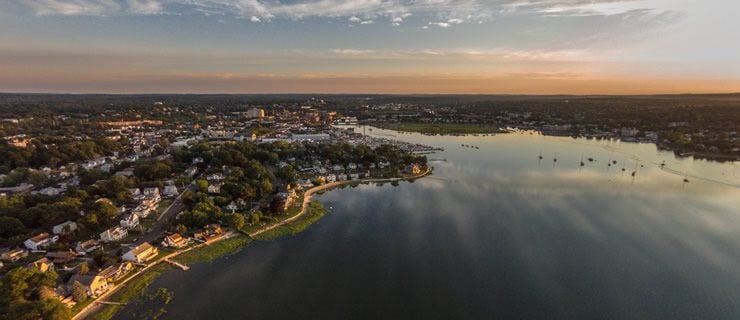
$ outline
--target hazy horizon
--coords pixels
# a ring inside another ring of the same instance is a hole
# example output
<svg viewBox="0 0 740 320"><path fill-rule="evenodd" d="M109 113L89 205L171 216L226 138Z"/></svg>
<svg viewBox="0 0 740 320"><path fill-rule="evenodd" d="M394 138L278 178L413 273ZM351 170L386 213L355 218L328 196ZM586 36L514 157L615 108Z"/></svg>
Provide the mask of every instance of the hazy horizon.
<svg viewBox="0 0 740 320"><path fill-rule="evenodd" d="M683 0L494 0L272 0L10 0L0 4L0 71L0 92L146 94L154 93L243 94L257 93L340 94L548 94L611 95L705 93L740 93L740 46L732 40L740 22L732 16L740 4L726 0L702 2Z"/></svg>

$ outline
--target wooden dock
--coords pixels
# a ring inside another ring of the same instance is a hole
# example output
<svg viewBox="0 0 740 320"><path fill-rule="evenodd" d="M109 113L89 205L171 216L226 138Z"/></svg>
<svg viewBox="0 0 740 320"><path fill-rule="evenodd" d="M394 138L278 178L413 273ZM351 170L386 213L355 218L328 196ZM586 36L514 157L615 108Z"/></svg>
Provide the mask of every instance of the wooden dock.
<svg viewBox="0 0 740 320"><path fill-rule="evenodd" d="M189 270L189 266L173 261L169 259L165 259L164 261L170 264L183 270L183 271L187 271Z"/></svg>

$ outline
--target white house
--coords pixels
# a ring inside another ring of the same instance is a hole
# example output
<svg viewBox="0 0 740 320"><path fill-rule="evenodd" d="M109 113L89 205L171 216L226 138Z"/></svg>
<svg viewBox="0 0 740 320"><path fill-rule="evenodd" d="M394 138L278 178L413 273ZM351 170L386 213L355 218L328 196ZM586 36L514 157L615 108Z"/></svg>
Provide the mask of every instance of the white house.
<svg viewBox="0 0 740 320"><path fill-rule="evenodd" d="M176 197L179 193L176 186L172 185L169 185L164 187L163 194L166 197Z"/></svg>
<svg viewBox="0 0 740 320"><path fill-rule="evenodd" d="M138 263L143 263L149 260L154 257L158 254L158 249L145 242L145 243L135 247L129 251L125 253L121 258L126 261L130 261Z"/></svg>
<svg viewBox="0 0 740 320"><path fill-rule="evenodd" d="M110 242L123 240L124 238L128 236L128 234L127 230L119 226L108 229L100 234L100 237L101 241L106 242Z"/></svg>
<svg viewBox="0 0 740 320"><path fill-rule="evenodd" d="M78 229L78 227L76 223L72 221L67 221L65 222L57 225L52 228L53 234L58 235L65 234L69 234L73 232Z"/></svg>
<svg viewBox="0 0 740 320"><path fill-rule="evenodd" d="M225 179L225 177L223 174L219 173L208 174L207 179L209 181L220 181Z"/></svg>
<svg viewBox="0 0 740 320"><path fill-rule="evenodd" d="M59 238L58 236L52 236L45 232L37 235L33 237L28 239L24 242L24 246L30 250L39 250L44 248L52 244L57 242Z"/></svg>
<svg viewBox="0 0 740 320"><path fill-rule="evenodd" d="M120 220L120 223L121 227L126 228L124 229L130 230L135 228L139 226L139 218L138 214L130 213L123 216L122 220Z"/></svg>
<svg viewBox="0 0 740 320"><path fill-rule="evenodd" d="M231 201L225 208L233 213L238 209L238 207L234 201Z"/></svg>
<svg viewBox="0 0 740 320"><path fill-rule="evenodd" d="M143 190L143 194L148 197L152 197L155 198L160 197L160 193L159 188L153 187L155 188L146 188Z"/></svg>

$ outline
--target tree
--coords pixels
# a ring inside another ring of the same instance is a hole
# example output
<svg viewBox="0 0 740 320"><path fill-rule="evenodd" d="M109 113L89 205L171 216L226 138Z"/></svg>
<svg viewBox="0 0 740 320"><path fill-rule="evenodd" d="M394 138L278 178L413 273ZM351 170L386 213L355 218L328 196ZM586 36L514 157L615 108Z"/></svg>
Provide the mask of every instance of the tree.
<svg viewBox="0 0 740 320"><path fill-rule="evenodd" d="M90 270L88 265L87 262L84 262L80 264L80 268L78 273L82 275L87 274Z"/></svg>
<svg viewBox="0 0 740 320"><path fill-rule="evenodd" d="M233 213L228 216L228 221L230 226L235 229L240 231L243 227L245 223L245 219L243 215L239 213Z"/></svg>
<svg viewBox="0 0 740 320"><path fill-rule="evenodd" d="M41 319L50 320L67 320L72 318L72 312L70 308L65 305L60 301L56 299L52 298L53 299L45 299L40 302L40 307Z"/></svg>
<svg viewBox="0 0 740 320"><path fill-rule="evenodd" d="M197 186L200 192L207 192L208 188L209 185L207 180L203 179L198 179L196 182L196 186Z"/></svg>
<svg viewBox="0 0 740 320"><path fill-rule="evenodd" d="M24 224L18 219L14 217L0 216L0 236L7 238L23 233L25 228Z"/></svg>
<svg viewBox="0 0 740 320"><path fill-rule="evenodd" d="M78 281L74 281L72 285L72 296L75 301L79 303L85 301L87 298L87 294L84 286Z"/></svg>
<svg viewBox="0 0 740 320"><path fill-rule="evenodd" d="M257 211L250 214L250 224L254 225L255 224L259 223L261 216L261 212Z"/></svg>
<svg viewBox="0 0 740 320"><path fill-rule="evenodd" d="M186 233L187 229L184 225L180 224L179 223L176 227L176 230L179 234L184 235Z"/></svg>

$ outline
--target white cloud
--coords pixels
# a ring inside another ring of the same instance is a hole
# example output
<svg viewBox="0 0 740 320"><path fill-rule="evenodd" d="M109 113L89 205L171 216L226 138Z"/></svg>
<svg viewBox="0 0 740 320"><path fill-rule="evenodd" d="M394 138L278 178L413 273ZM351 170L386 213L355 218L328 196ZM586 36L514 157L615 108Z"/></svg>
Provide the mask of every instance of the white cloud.
<svg viewBox="0 0 740 320"><path fill-rule="evenodd" d="M20 3L27 6L36 14L39 15L106 15L118 12L122 9L118 3L112 0L25 0Z"/></svg>
<svg viewBox="0 0 740 320"><path fill-rule="evenodd" d="M284 19L292 20L310 18L348 18L350 22L373 21L382 16L390 20L392 24L400 24L404 18L414 15L427 18L439 26L447 26L464 23L477 23L494 18L499 15L520 14L529 14L543 16L615 15L638 10L650 10L648 0L458 0L299 0L288 2L277 0L10 0L30 8L36 15L78 15L151 14L172 13L176 10L189 10L211 14L232 15L246 18L254 16L261 20Z"/></svg>
<svg viewBox="0 0 740 320"><path fill-rule="evenodd" d="M261 19L259 17L255 16L251 16L250 19L251 22L261 22Z"/></svg>
<svg viewBox="0 0 740 320"><path fill-rule="evenodd" d="M147 15L160 14L164 12L164 8L162 4L157 0L128 0L128 11L134 14Z"/></svg>

